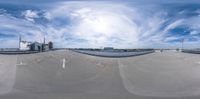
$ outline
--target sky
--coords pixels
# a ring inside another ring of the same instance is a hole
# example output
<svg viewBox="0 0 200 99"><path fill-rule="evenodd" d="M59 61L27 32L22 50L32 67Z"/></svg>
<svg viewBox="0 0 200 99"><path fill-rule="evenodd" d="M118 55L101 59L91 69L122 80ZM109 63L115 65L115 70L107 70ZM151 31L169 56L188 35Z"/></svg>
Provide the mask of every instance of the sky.
<svg viewBox="0 0 200 99"><path fill-rule="evenodd" d="M184 48L200 48L200 0L169 0L165 1L157 0L109 0L59 0L0 0L0 48L17 48L18 46L19 36L21 35L22 40L34 42L43 42L44 36L47 42L51 41L54 43L54 47L59 48L100 48L104 47L127 48L181 48L181 42L184 38Z"/></svg>

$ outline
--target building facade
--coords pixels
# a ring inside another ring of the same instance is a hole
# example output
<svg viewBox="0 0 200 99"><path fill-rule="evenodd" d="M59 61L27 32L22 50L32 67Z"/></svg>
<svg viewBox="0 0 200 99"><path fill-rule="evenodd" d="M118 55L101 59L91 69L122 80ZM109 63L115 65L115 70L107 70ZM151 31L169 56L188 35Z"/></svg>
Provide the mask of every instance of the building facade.
<svg viewBox="0 0 200 99"><path fill-rule="evenodd" d="M30 50L30 46L31 42L25 41L20 41L19 44L19 50Z"/></svg>
<svg viewBox="0 0 200 99"><path fill-rule="evenodd" d="M35 43L31 43L30 46L30 50L33 51L37 51L42 52L43 50L43 45L42 47L43 44L42 43L34 42Z"/></svg>

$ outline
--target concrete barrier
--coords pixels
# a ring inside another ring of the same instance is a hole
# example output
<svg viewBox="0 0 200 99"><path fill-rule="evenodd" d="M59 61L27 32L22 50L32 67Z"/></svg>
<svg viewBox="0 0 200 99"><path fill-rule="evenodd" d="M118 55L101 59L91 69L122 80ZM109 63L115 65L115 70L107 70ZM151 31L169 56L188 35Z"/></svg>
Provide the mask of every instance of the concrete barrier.
<svg viewBox="0 0 200 99"><path fill-rule="evenodd" d="M21 54L29 54L38 53L38 51L0 51L0 54L12 55Z"/></svg>
<svg viewBox="0 0 200 99"><path fill-rule="evenodd" d="M187 53L200 54L200 50L182 50L182 52Z"/></svg>
<svg viewBox="0 0 200 99"><path fill-rule="evenodd" d="M115 52L117 51L113 52L109 51L110 52L106 51L90 51L86 50L88 51L84 50L72 50L76 52L85 54L94 56L107 57L114 57L112 58L117 57L128 57L142 55L152 53L154 52L154 50L146 51L138 51L124 52Z"/></svg>

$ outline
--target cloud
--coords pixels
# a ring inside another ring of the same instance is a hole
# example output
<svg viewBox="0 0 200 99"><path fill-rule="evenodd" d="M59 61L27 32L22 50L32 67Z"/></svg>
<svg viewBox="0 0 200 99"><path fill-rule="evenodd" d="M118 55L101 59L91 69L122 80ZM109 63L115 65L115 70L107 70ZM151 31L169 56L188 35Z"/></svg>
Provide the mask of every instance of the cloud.
<svg viewBox="0 0 200 99"><path fill-rule="evenodd" d="M56 47L96 47L98 48L107 46L111 46L119 48L147 48L154 47L158 48L167 47L175 47L179 46L179 40L184 38L189 40L186 40L187 44L191 44L191 42L199 42L198 37L199 39L198 32L200 30L199 19L199 15L186 17L188 13L185 13L186 10L176 11L171 11L170 5L168 10L167 10L161 6L157 5L141 6L143 5L132 5L125 3L114 2L98 1L88 2L90 1L68 1L66 2L61 2L50 4L42 8L35 10L29 9L25 9L21 11L23 18L19 17L15 17L5 11L0 16L0 26L1 24L0 30L9 34L13 34L17 36L16 34L21 34L25 40L32 41L37 41L41 42L45 34L47 41L53 41ZM182 33L184 30L178 29L183 26L188 29L188 33L186 38L186 32ZM195 13L199 10L190 11ZM5 38L4 40L9 40Z"/></svg>
<svg viewBox="0 0 200 99"><path fill-rule="evenodd" d="M23 12L22 13L22 14L25 18L26 19L29 21L34 22L35 17L36 18L39 18L38 12L36 11L31 10L27 10Z"/></svg>
<svg viewBox="0 0 200 99"><path fill-rule="evenodd" d="M168 25L164 30L164 32L168 32L168 31L177 27L183 24L184 20L182 19L178 19Z"/></svg>
<svg viewBox="0 0 200 99"><path fill-rule="evenodd" d="M192 35L196 35L200 33L197 31L193 31L189 33Z"/></svg>
<svg viewBox="0 0 200 99"><path fill-rule="evenodd" d="M16 43L17 40L16 39L6 40L2 40L0 39L1 44L0 48L18 48L18 43Z"/></svg>
<svg viewBox="0 0 200 99"><path fill-rule="evenodd" d="M16 47L17 44L18 46L18 39L19 35L22 35L23 40L34 41L39 41L41 42L43 38L43 33L42 26L40 26L36 25L29 21L22 19L17 18L12 16L8 14L1 14L0 17L1 21L0 19L0 27L1 25L0 30L1 30L0 34L1 33L8 35L12 35L12 37L7 38L9 37L3 36L4 37L0 38L1 42L1 46L0 47L5 47L5 44L7 48L10 44L10 47ZM12 42L13 44L9 43ZM14 45L16 46L13 46Z"/></svg>
<svg viewBox="0 0 200 99"><path fill-rule="evenodd" d="M51 15L51 21L53 22L57 20L59 18L64 18L70 20L70 26L63 26L63 28L68 28L68 30L64 32L67 33L71 35L76 38L83 39L88 42L74 42L76 43L80 43L76 45L79 45L82 43L82 46L98 47L103 46L127 47L132 48L140 46L142 43L146 41L149 36L156 35L160 28L162 23L166 21L161 16L165 14L166 13L160 12L155 14L155 16L151 16L151 12L145 11L147 9L141 11L140 9L123 4L103 2L65 2L67 3L56 4L60 6L54 6L53 9L49 10L48 13L50 17ZM60 28L62 27L57 27Z"/></svg>

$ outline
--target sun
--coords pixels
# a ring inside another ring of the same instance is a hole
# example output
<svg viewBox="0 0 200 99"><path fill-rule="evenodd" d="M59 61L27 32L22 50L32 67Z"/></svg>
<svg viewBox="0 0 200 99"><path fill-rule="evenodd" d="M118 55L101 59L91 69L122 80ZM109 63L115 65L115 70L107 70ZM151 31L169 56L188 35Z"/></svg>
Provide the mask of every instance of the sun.
<svg viewBox="0 0 200 99"><path fill-rule="evenodd" d="M106 36L112 35L111 34L113 29L112 26L114 24L113 19L109 16L103 15L99 15L97 16L85 18L82 22L83 22L83 25L88 26L88 28L92 31L97 32L95 33L100 33Z"/></svg>

